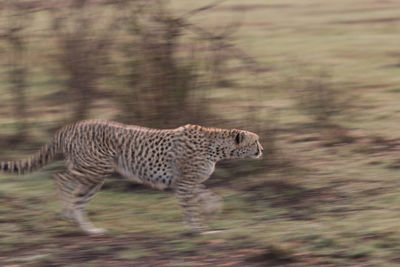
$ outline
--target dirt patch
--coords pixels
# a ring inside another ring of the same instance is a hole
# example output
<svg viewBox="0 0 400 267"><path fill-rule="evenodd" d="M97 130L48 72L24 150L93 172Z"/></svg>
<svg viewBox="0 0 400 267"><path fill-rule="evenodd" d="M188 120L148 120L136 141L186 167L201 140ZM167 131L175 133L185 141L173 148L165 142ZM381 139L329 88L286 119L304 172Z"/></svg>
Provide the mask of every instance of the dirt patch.
<svg viewBox="0 0 400 267"><path fill-rule="evenodd" d="M392 17L388 18L382 18L368 19L352 20L334 21L330 23L337 24L368 24L387 23L396 22L400 21L400 18L398 17Z"/></svg>
<svg viewBox="0 0 400 267"><path fill-rule="evenodd" d="M400 7L398 3L394 2L390 2L384 3L379 1L379 4L375 5L367 6L360 8L354 8L352 9L347 7L346 9L328 10L324 10L312 11L305 13L308 15L326 15L341 14L339 15L357 13L375 12L379 10L381 11L384 10L388 10L397 9Z"/></svg>
<svg viewBox="0 0 400 267"><path fill-rule="evenodd" d="M310 189L297 185L282 181L269 181L250 186L244 189L247 196L247 200L254 203L259 203L256 205L268 205L277 208L283 208L288 209L287 216L295 220L311 220L317 212L320 206L326 204L332 205L332 203L345 200L346 196L342 195L341 193L334 190L334 186L328 186L314 189Z"/></svg>
<svg viewBox="0 0 400 267"><path fill-rule="evenodd" d="M245 5L243 5L220 6L213 9L216 11L242 12L247 11L251 11L263 9L278 9L289 8L293 7L293 5L285 4L263 4Z"/></svg>
<svg viewBox="0 0 400 267"><path fill-rule="evenodd" d="M400 143L398 139L390 139L380 136L366 136L368 137L360 138L358 141L358 147L354 149L353 153L354 152L363 154L363 153L367 154L371 154L383 152L388 153L393 152L397 153L400 148Z"/></svg>
<svg viewBox="0 0 400 267"><path fill-rule="evenodd" d="M286 252L275 248L263 249L245 249L235 248L225 244L217 246L211 242L204 244L192 251L186 252L175 251L167 252L163 249L171 241L159 236L155 236L136 234L128 234L124 237L120 237L100 236L96 237L84 236L70 236L58 237L46 241L46 244L56 248L51 251L40 246L32 247L23 247L0 257L0 265L15 264L24 263L30 266L61 266L78 264L80 265L123 266L173 266L177 265L204 266L266 266L266 264L273 266L279 264L288 264L298 262ZM119 257L121 252L132 247L137 247L141 250L149 251L149 255L139 255L133 259L126 259ZM225 255L220 257L214 256L210 256L212 252L217 251ZM49 255L42 259L40 255Z"/></svg>
<svg viewBox="0 0 400 267"><path fill-rule="evenodd" d="M281 248L274 246L270 246L262 253L260 253L250 257L246 258L246 261L252 263L262 263L267 264L268 262L268 266L279 266L288 264L296 262L295 258L294 258L290 252Z"/></svg>

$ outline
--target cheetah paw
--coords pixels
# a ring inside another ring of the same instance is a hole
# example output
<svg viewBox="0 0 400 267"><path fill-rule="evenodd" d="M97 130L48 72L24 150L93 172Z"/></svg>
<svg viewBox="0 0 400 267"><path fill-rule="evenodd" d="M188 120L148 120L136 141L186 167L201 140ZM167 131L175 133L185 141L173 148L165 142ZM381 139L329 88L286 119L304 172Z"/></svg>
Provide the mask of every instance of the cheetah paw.
<svg viewBox="0 0 400 267"><path fill-rule="evenodd" d="M223 230L211 230L209 231L205 231L201 233L203 235L214 234L223 232Z"/></svg>
<svg viewBox="0 0 400 267"><path fill-rule="evenodd" d="M87 228L89 229L84 229L84 233L85 232L88 234L92 235L99 234L103 234L107 232L107 229L99 228Z"/></svg>

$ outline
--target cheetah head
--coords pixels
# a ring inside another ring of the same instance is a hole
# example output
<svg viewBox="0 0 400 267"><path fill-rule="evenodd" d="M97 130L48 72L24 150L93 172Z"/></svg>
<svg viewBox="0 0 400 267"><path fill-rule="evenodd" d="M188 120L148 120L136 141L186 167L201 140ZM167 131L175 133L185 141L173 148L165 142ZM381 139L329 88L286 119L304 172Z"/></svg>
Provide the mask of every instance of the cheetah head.
<svg viewBox="0 0 400 267"><path fill-rule="evenodd" d="M231 150L229 153L231 158L244 158L248 157L255 158L260 158L263 152L263 148L259 141L259 136L256 134L251 132L240 130L234 130L230 140Z"/></svg>

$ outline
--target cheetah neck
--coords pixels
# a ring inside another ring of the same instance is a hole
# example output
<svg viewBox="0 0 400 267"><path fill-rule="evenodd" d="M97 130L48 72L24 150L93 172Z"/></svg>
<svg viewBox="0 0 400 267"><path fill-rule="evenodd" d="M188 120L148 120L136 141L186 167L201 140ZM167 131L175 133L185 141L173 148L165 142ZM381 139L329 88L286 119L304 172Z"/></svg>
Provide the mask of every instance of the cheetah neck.
<svg viewBox="0 0 400 267"><path fill-rule="evenodd" d="M232 158L231 152L232 150L231 134L232 136L231 130L219 129L206 129L208 130L205 135L207 138L209 144L208 147L208 151L209 159L214 162L217 162L224 159L228 159Z"/></svg>
<svg viewBox="0 0 400 267"><path fill-rule="evenodd" d="M185 136L201 150L207 153L207 159L213 162L217 162L223 159L228 159L233 158L232 152L234 143L232 141L238 130L233 129L207 128L202 126L196 125L186 125L183 127L185 130Z"/></svg>

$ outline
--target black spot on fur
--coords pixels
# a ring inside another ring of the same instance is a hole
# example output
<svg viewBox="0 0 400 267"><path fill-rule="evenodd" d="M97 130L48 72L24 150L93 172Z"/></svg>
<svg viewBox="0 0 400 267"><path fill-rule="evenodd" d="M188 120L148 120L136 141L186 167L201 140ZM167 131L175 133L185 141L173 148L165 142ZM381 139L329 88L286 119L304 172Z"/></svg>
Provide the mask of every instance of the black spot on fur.
<svg viewBox="0 0 400 267"><path fill-rule="evenodd" d="M235 138L235 140L236 144L240 144L241 142L241 135L242 134L238 133Z"/></svg>

